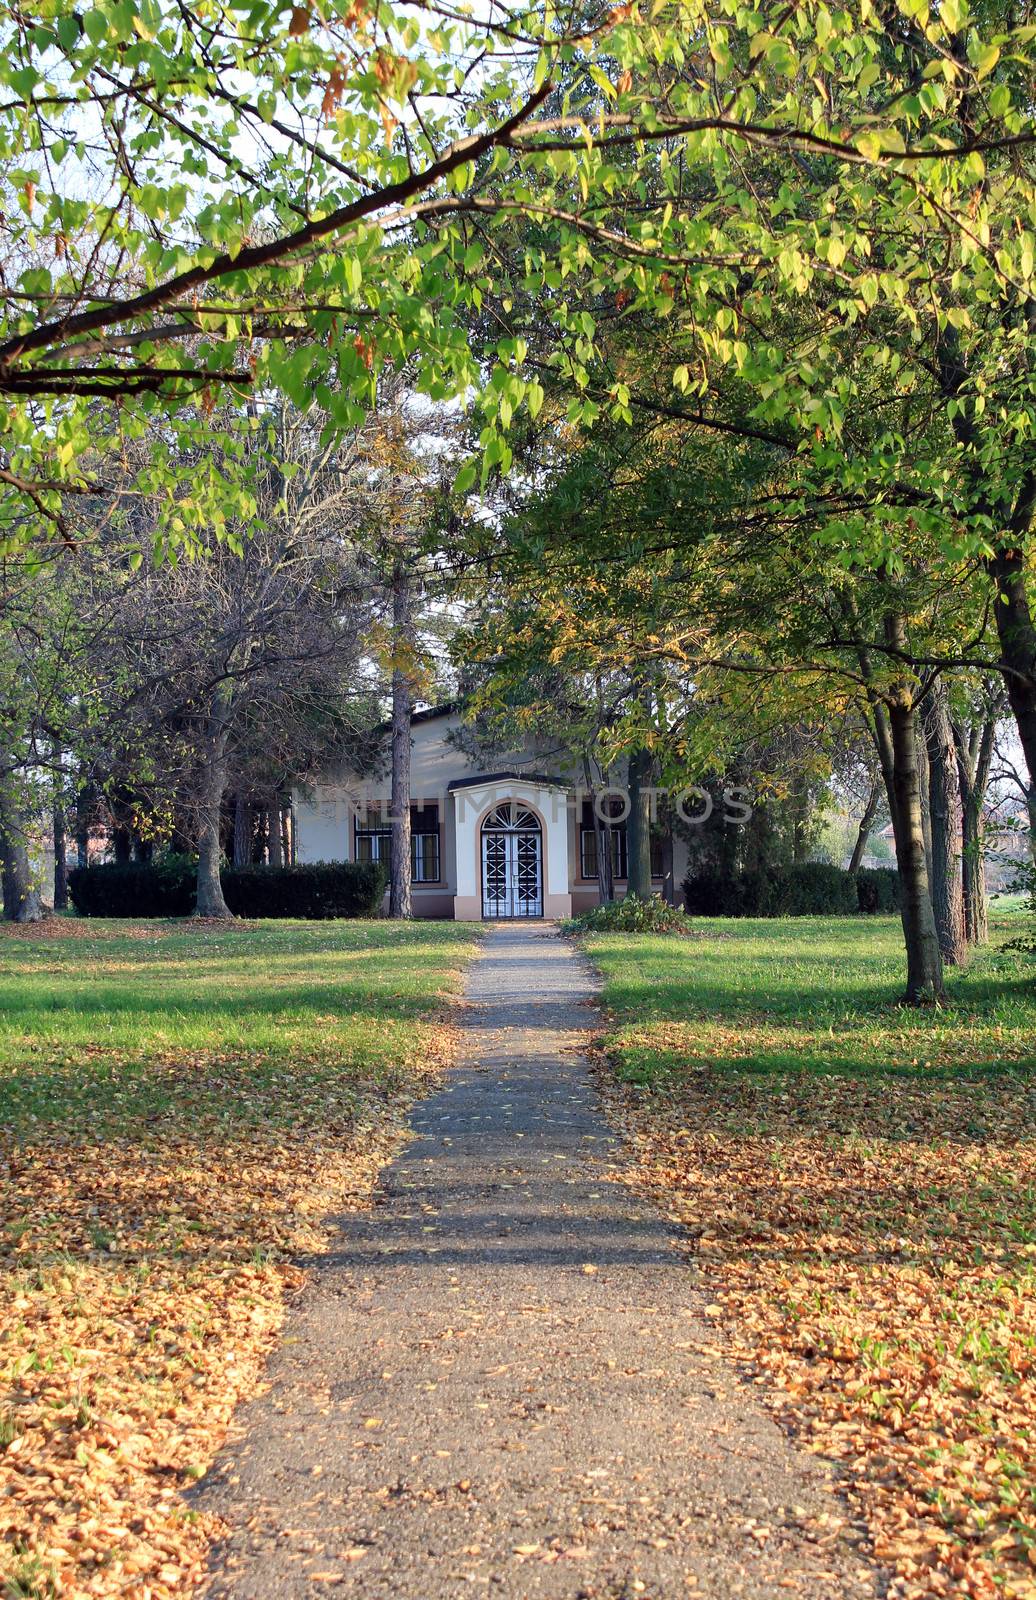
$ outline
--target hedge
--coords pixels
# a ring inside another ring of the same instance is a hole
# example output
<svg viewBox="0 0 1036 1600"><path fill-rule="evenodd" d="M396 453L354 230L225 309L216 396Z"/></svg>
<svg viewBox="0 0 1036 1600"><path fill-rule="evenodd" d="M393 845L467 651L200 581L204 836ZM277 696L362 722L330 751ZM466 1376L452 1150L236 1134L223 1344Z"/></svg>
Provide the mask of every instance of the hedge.
<svg viewBox="0 0 1036 1600"><path fill-rule="evenodd" d="M385 869L380 864L347 862L303 864L282 868L262 866L226 867L220 875L227 906L236 915L248 918L274 918L327 919L373 915L379 910L385 887ZM109 864L73 869L69 874L69 894L77 913L87 917L182 917L193 913L196 894L196 861L182 857L170 857L153 864Z"/></svg>
<svg viewBox="0 0 1036 1600"><path fill-rule="evenodd" d="M387 881L385 866L370 862L298 864L283 868L256 866L226 869L221 874L224 896L234 915L255 918L288 917L310 919L344 918L373 915L379 910Z"/></svg>
<svg viewBox="0 0 1036 1600"><path fill-rule="evenodd" d="M177 917L189 915L194 910L196 889L196 863L185 857L171 856L151 864L110 864L74 868L67 874L70 900L80 916L92 917Z"/></svg>
<svg viewBox="0 0 1036 1600"><path fill-rule="evenodd" d="M894 868L862 869L857 872L857 887L860 910L867 913L892 913L900 910L899 887L899 874Z"/></svg>
<svg viewBox="0 0 1036 1600"><path fill-rule="evenodd" d="M769 867L753 872L731 875L713 871L697 873L685 879L682 886L687 911L700 916L762 917L821 915L829 916L892 911L898 909L898 874L890 869L863 870L855 876L828 863L808 863L785 867Z"/></svg>

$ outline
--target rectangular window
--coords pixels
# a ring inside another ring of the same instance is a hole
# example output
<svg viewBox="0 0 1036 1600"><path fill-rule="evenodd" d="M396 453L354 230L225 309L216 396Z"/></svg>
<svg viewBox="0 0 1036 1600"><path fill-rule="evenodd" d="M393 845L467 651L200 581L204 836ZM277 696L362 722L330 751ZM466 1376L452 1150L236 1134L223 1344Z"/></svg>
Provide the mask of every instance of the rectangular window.
<svg viewBox="0 0 1036 1600"><path fill-rule="evenodd" d="M411 876L414 883L438 882L439 878L439 851L438 806L433 804L423 807L411 806ZM362 862L380 862L388 869L391 853L391 827L387 819L387 810L371 809L363 817L357 817L355 832L355 860Z"/></svg>
<svg viewBox="0 0 1036 1600"><path fill-rule="evenodd" d="M597 833L594 824L592 802L584 801L580 830L580 872L583 879L597 879ZM613 879L626 880L628 869L627 834L625 822L612 825L611 834ZM665 840L663 832L652 830L650 844L652 878L661 878L665 877Z"/></svg>
<svg viewBox="0 0 1036 1600"><path fill-rule="evenodd" d="M584 802L580 833L580 871L583 879L597 879L597 835L591 802ZM626 874L627 855L626 850L626 832L624 824L613 824L611 830L612 868L613 878L624 878Z"/></svg>
<svg viewBox="0 0 1036 1600"><path fill-rule="evenodd" d="M433 803L422 807L411 807L411 835L412 881L416 883L438 882L440 877L439 836L439 814L438 805Z"/></svg>
<svg viewBox="0 0 1036 1600"><path fill-rule="evenodd" d="M355 852L354 859L360 862L383 862L387 867L390 855L391 828L388 823L386 813L379 807L369 807L366 812L357 816L355 827Z"/></svg>

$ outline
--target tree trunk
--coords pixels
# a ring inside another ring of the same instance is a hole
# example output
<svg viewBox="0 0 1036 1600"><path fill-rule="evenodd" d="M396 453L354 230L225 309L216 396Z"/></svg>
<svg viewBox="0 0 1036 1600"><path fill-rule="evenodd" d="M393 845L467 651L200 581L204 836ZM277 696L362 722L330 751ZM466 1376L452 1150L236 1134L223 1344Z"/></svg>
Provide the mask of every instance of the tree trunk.
<svg viewBox="0 0 1036 1600"><path fill-rule="evenodd" d="M268 837L269 841L269 866L276 868L282 868L284 863L283 850L283 838L281 810L279 804L269 810L268 816L269 822Z"/></svg>
<svg viewBox="0 0 1036 1600"><path fill-rule="evenodd" d="M249 864L256 865L264 864L266 857L266 811L261 807L249 808L250 835L249 840Z"/></svg>
<svg viewBox="0 0 1036 1600"><path fill-rule="evenodd" d="M965 936L969 944L979 945L988 942L988 898L985 879L985 862L982 806L969 797L962 804L962 869Z"/></svg>
<svg viewBox="0 0 1036 1600"><path fill-rule="evenodd" d="M892 737L887 709L876 697L873 691L868 690L869 709L871 714L870 730L878 758L890 813L890 820L895 830L895 762ZM869 668L867 658L863 657L865 665Z"/></svg>
<svg viewBox="0 0 1036 1600"><path fill-rule="evenodd" d="M131 863L133 841L131 832L128 828L117 826L112 830L112 838L114 859L117 864L124 865Z"/></svg>
<svg viewBox="0 0 1036 1600"><path fill-rule="evenodd" d="M67 848L66 821L64 804L60 797L55 800L53 812L54 882L53 902L55 911L65 911L68 907Z"/></svg>
<svg viewBox="0 0 1036 1600"><path fill-rule="evenodd" d="M937 683L931 694L923 717L929 772L929 807L932 847L931 897L940 949L944 961L953 965L964 964L967 955L960 867L956 846L959 805L956 758L944 686Z"/></svg>
<svg viewBox="0 0 1036 1600"><path fill-rule="evenodd" d="M865 809L859 823L857 836L850 859L848 867L849 874L854 876L858 873L862 859L865 853L877 811L880 797L880 784L876 781L872 783Z"/></svg>
<svg viewBox="0 0 1036 1600"><path fill-rule="evenodd" d="M930 887L933 873L932 848L932 827L930 803L930 774L927 745L922 737L916 741L921 813L921 819L926 865Z"/></svg>
<svg viewBox="0 0 1036 1600"><path fill-rule="evenodd" d="M393 640L395 659L392 676L391 810L389 917L408 920L412 915L410 798L412 691L410 671L413 639L410 581L402 561L396 563L393 575Z"/></svg>
<svg viewBox="0 0 1036 1600"><path fill-rule="evenodd" d="M93 785L84 785L78 792L76 798L75 817L77 861L78 866L86 868L89 864L89 840L90 822L94 799Z"/></svg>
<svg viewBox="0 0 1036 1600"><path fill-rule="evenodd" d="M1023 554L1020 549L999 550L992 564L998 596L994 611L1003 665L1003 677L1025 759L1031 785L1036 786L1036 632L1026 594Z"/></svg>
<svg viewBox="0 0 1036 1600"><path fill-rule="evenodd" d="M628 787L630 807L627 822L627 895L647 900L652 892L650 844L650 786L653 769L652 755L649 750L642 748L632 752L628 759Z"/></svg>
<svg viewBox="0 0 1036 1600"><path fill-rule="evenodd" d="M251 822L250 809L240 790L235 793L234 802L233 851L233 863L235 867L245 866L249 864L251 852Z"/></svg>
<svg viewBox="0 0 1036 1600"><path fill-rule="evenodd" d="M970 944L984 944L988 939L988 900L985 875L985 847L983 813L995 743L996 705L980 724L973 722L967 733L957 721L952 723L957 758L958 780L962 810L962 869L965 935Z"/></svg>
<svg viewBox="0 0 1036 1600"><path fill-rule="evenodd" d="M0 876L2 880L3 914L4 920L24 924L41 920L44 912L38 885L34 881L29 857L24 819L19 808L10 795L0 792Z"/></svg>
<svg viewBox="0 0 1036 1600"><path fill-rule="evenodd" d="M808 858L809 848L808 832L809 812L808 786L802 774L797 774L793 782L792 797L793 830L792 851L792 858L795 865L805 864Z"/></svg>
<svg viewBox="0 0 1036 1600"><path fill-rule="evenodd" d="M227 782L227 728L222 720L209 735L205 747L200 777L198 843L197 893L195 916L199 917L231 920L232 915L224 899L220 877L222 804Z"/></svg>
<svg viewBox="0 0 1036 1600"><path fill-rule="evenodd" d="M914 1005L941 1001L943 994L942 962L930 895L921 814L921 795L915 713L909 685L900 685L890 695L888 713L892 743L894 791L892 801L897 862L900 875L901 911L907 955L907 983L905 999Z"/></svg>

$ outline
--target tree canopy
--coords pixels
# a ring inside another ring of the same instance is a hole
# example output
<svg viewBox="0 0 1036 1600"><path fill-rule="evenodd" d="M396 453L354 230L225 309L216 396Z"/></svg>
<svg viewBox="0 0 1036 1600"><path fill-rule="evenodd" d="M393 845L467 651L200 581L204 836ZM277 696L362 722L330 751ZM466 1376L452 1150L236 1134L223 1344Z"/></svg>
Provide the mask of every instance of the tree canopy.
<svg viewBox="0 0 1036 1600"><path fill-rule="evenodd" d="M707 415L713 373L733 369L753 383L761 426L798 450L808 424L819 468L830 469L848 396L836 377L844 338L871 343L879 367L893 338L914 337L925 318L996 359L973 308L1025 308L1033 275L1032 28L1008 7L918 3L746 7L737 0L467 8L444 4L202 5L112 0L87 11L52 2L0 24L0 161L5 191L0 387L5 397L5 534L24 539L46 519L62 533L62 499L117 471L120 444L158 407L171 434L207 432L219 393L318 400L333 427L354 427L383 366L416 357L416 384L434 397L481 393L483 474L511 462L506 430L518 408L539 409L543 358L571 383L573 416L590 423L604 406L626 415L635 401L620 370L604 382L595 369L602 327L641 315L660 318L678 334L672 373L680 406ZM174 492L177 448L121 490L154 493L165 508L159 535L175 544L248 508L248 474L209 470ZM769 336L777 304L820 300L825 324L796 345ZM474 351L469 323L484 314L496 335ZM1009 347L1027 334L1009 319L994 343ZM1029 399L1014 386L1000 401L1026 417Z"/></svg>

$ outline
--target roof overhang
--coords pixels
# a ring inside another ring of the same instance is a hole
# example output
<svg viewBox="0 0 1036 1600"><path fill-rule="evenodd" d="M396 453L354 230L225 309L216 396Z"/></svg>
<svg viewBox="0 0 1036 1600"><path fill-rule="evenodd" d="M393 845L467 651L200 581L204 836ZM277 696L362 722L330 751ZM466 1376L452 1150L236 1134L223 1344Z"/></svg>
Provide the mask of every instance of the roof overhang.
<svg viewBox="0 0 1036 1600"><path fill-rule="evenodd" d="M568 790L573 786L556 777L537 773L509 770L483 774L475 774L469 777L452 780L448 785L448 793L481 787L488 787L510 782L525 784L532 787Z"/></svg>

